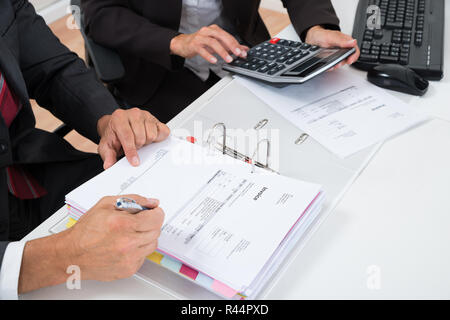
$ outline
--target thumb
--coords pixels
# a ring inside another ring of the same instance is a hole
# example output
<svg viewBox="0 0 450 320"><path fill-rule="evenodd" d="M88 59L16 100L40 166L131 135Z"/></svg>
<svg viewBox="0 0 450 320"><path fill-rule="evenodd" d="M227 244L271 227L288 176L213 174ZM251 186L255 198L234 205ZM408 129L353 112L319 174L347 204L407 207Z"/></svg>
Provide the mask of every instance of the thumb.
<svg viewBox="0 0 450 320"><path fill-rule="evenodd" d="M99 153L102 158L104 162L103 166L105 170L113 166L117 161L117 152L112 148L106 145L107 146L105 146L101 148L99 146Z"/></svg>
<svg viewBox="0 0 450 320"><path fill-rule="evenodd" d="M334 46L342 48L351 48L355 46L356 46L356 39L354 39L350 36L342 33L340 32L336 32L338 33L331 34L327 42L330 46Z"/></svg>

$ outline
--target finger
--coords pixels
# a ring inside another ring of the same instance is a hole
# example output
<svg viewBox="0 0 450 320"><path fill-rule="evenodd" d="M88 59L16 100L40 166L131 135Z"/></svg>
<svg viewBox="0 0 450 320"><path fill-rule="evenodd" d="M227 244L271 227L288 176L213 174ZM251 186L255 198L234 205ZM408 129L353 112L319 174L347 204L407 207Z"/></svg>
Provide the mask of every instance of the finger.
<svg viewBox="0 0 450 320"><path fill-rule="evenodd" d="M128 117L121 117L121 120L113 120L113 129L120 142L121 145L127 159L132 166L139 166L139 159L135 143L135 138L134 133L128 120Z"/></svg>
<svg viewBox="0 0 450 320"><path fill-rule="evenodd" d="M144 232L155 230L160 230L164 221L165 216L164 212L159 206L150 210L141 211L135 215L136 222L136 226L135 231Z"/></svg>
<svg viewBox="0 0 450 320"><path fill-rule="evenodd" d="M143 257L145 262L145 258L151 254L157 249L158 241L154 241L150 243L142 246L138 248L138 254Z"/></svg>
<svg viewBox="0 0 450 320"><path fill-rule="evenodd" d="M140 118L138 119L134 119L130 122L132 130L134 134L135 145L137 149L139 149L146 144L147 138L145 119Z"/></svg>
<svg viewBox="0 0 450 320"><path fill-rule="evenodd" d="M240 47L241 51L241 55L239 55L243 58L246 58L249 50L250 50L250 48L246 46L242 45Z"/></svg>
<svg viewBox="0 0 450 320"><path fill-rule="evenodd" d="M138 232L134 232L132 236L131 236L135 241L136 246L139 248L145 246L146 246L157 241L160 236L161 230L160 228L156 228L149 231Z"/></svg>
<svg viewBox="0 0 450 320"><path fill-rule="evenodd" d="M360 55L360 50L357 45L356 47L356 51L352 56L348 58L347 63L350 65L356 62L358 59Z"/></svg>
<svg viewBox="0 0 450 320"><path fill-rule="evenodd" d="M115 206L117 199L120 197L116 196L105 196L100 199L95 206L99 208L106 209L110 210L115 209Z"/></svg>
<svg viewBox="0 0 450 320"><path fill-rule="evenodd" d="M240 56L242 53L242 49L238 41L230 34L216 25L212 25L211 27L207 29L207 33L208 35L213 37L220 41L225 47L227 51L231 52L237 56Z"/></svg>
<svg viewBox="0 0 450 320"><path fill-rule="evenodd" d="M199 55L204 59L209 62L213 64L216 64L217 62L217 58L216 58L203 47L198 47L197 50L198 55Z"/></svg>
<svg viewBox="0 0 450 320"><path fill-rule="evenodd" d="M145 124L144 122L146 134L146 144L149 144L153 142L157 139L158 133L158 129L159 131L157 124L157 120L154 119L150 117L149 117L145 119Z"/></svg>
<svg viewBox="0 0 450 320"><path fill-rule="evenodd" d="M329 32L328 31L325 45L329 47L330 47L350 48L356 46L356 40L354 39L350 36L340 32Z"/></svg>
<svg viewBox="0 0 450 320"><path fill-rule="evenodd" d="M345 64L346 66L346 62L344 61L341 62L334 67L334 70L338 69L344 66Z"/></svg>
<svg viewBox="0 0 450 320"><path fill-rule="evenodd" d="M165 140L170 134L170 128L165 124L158 121L156 124L158 129L158 134L155 140L155 142L159 142Z"/></svg>
<svg viewBox="0 0 450 320"><path fill-rule="evenodd" d="M148 208L152 209L158 207L159 205L159 200L154 198L150 198L144 197L140 195L134 194L129 194L128 195L124 195L120 196L122 197L134 200L137 203L142 206Z"/></svg>
<svg viewBox="0 0 450 320"><path fill-rule="evenodd" d="M206 41L206 45L216 53L225 61L228 63L232 62L233 60L229 53L228 52L220 42L214 38L208 38ZM241 52L239 49L239 54L240 56Z"/></svg>
<svg viewBox="0 0 450 320"><path fill-rule="evenodd" d="M100 155L103 160L103 166L104 170L106 170L113 166L117 161L117 152L112 148L109 145L105 144L106 145L99 145L99 147L98 151Z"/></svg>

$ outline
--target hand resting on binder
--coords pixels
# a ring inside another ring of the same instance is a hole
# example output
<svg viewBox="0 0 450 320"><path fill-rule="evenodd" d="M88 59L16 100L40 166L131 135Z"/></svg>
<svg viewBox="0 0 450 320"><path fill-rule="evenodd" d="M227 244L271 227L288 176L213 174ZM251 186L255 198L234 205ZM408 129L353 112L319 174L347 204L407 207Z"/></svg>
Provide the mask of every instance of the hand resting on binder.
<svg viewBox="0 0 450 320"><path fill-rule="evenodd" d="M117 157L124 154L131 165L138 166L140 161L137 152L137 150L144 146L154 142L160 142L168 137L170 130L164 123L162 123L151 114L138 108L134 108L129 110L118 109L111 115L107 115L101 118L98 122L98 132L101 138L98 148L98 152L104 162L104 169L108 169L117 161Z"/></svg>

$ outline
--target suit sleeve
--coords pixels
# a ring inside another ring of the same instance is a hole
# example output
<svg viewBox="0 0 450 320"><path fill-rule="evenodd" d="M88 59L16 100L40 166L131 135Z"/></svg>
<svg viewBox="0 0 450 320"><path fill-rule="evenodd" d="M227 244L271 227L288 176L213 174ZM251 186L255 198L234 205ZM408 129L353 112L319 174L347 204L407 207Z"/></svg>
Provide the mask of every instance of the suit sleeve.
<svg viewBox="0 0 450 320"><path fill-rule="evenodd" d="M74 53L70 51L54 36L41 17L37 15L32 5L26 0L14 0L13 2L16 12L16 18L19 30L20 66L30 97L34 99L43 107L49 110L58 118L81 134L95 142L98 142L97 123L102 116L112 113L117 107L116 101L104 86L98 81L93 73L87 69L83 61Z"/></svg>
<svg viewBox="0 0 450 320"><path fill-rule="evenodd" d="M287 9L290 18L297 33L303 41L305 40L307 31L312 27L318 25L324 26L325 28L333 30L340 30L339 25L339 20L330 0L282 0L283 4Z"/></svg>
<svg viewBox="0 0 450 320"><path fill-rule="evenodd" d="M9 242L5 241L0 241L0 267L2 264L3 257Z"/></svg>
<svg viewBox="0 0 450 320"><path fill-rule="evenodd" d="M130 8L127 0L82 0L81 4L86 23L85 30L88 36L97 43L106 47L114 49L121 53L137 57L159 65L168 70L178 70L182 68L184 64L184 59L170 54L170 43L173 38L180 34L178 31L153 23ZM161 5L165 5L162 0Z"/></svg>

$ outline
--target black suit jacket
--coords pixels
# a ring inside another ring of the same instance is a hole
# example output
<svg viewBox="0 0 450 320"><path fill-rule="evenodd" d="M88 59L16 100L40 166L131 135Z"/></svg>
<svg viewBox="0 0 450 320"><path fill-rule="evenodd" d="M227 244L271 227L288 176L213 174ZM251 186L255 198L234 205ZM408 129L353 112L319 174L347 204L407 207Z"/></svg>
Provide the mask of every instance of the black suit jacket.
<svg viewBox="0 0 450 320"><path fill-rule="evenodd" d="M95 41L104 46L117 50L125 66L126 72L125 78L116 85L120 93L127 102L134 105L141 105L148 101L156 91L166 72L180 70L184 64L184 59L170 55L170 42L173 37L177 36L181 18L182 0L81 0L82 10L85 16L87 34ZM270 38L270 36L258 12L260 0L223 0L224 13L233 24L241 39L248 45L253 46ZM311 27L317 25L323 25L331 29L338 29L339 21L332 6L330 0L281 0L287 9L294 27L299 35L304 39L307 30Z"/></svg>
<svg viewBox="0 0 450 320"><path fill-rule="evenodd" d="M84 153L77 151L63 139L54 134L35 128L35 119L28 99L35 99L42 106L48 109L57 117L80 133L98 143L97 122L103 115L110 114L116 109L116 102L106 89L96 79L79 58L60 43L47 26L42 18L36 15L34 8L27 0L0 0L0 70L4 76L10 89L17 95L23 106L8 129L0 113L0 265L7 244L9 229L8 191L5 172L5 168L13 163L34 164L74 160L86 157Z"/></svg>

